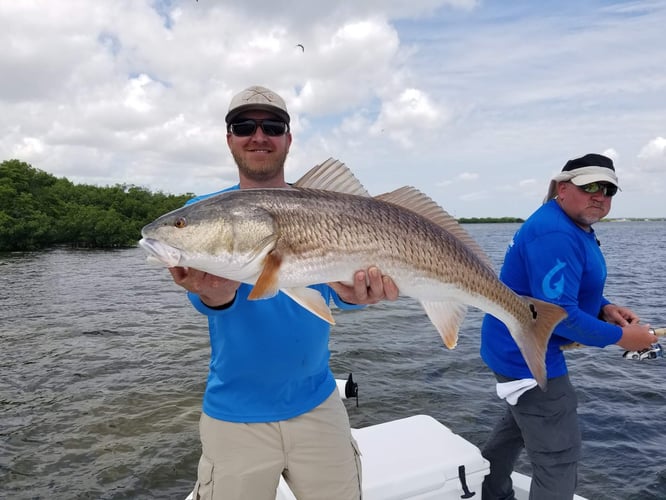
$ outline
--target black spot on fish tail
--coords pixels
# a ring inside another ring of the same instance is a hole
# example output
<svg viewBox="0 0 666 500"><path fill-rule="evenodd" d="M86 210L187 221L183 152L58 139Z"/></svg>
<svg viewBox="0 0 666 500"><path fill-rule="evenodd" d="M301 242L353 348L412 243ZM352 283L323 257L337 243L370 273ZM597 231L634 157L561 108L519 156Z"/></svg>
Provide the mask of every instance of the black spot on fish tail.
<svg viewBox="0 0 666 500"><path fill-rule="evenodd" d="M528 298L527 302L532 318L525 317L521 335L513 338L516 340L527 365L542 390L546 390L547 380L545 357L549 340L552 333L557 324L567 316L566 311L558 305L533 298Z"/></svg>

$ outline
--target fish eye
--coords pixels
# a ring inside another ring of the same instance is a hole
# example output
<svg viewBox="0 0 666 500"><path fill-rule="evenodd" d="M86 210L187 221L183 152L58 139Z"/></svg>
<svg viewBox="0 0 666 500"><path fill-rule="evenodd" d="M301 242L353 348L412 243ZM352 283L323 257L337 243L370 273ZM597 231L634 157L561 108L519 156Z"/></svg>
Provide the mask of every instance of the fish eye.
<svg viewBox="0 0 666 500"><path fill-rule="evenodd" d="M180 217L175 221L174 226L177 228L185 228L187 225L187 220L184 218L186 217Z"/></svg>

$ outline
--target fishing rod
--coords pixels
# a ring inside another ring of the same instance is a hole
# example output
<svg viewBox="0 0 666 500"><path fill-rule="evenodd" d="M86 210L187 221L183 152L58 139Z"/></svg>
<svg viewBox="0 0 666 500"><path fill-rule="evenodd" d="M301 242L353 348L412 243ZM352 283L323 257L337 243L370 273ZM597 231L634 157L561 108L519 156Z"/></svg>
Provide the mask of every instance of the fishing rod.
<svg viewBox="0 0 666 500"><path fill-rule="evenodd" d="M625 351L622 356L623 358L631 360L640 360L655 359L664 357L664 350L660 344L657 341L647 348L639 351ZM658 337L662 337L666 336L666 327L661 328L650 328L649 332ZM561 346L561 350L568 350L583 347L585 345L575 342L573 343Z"/></svg>

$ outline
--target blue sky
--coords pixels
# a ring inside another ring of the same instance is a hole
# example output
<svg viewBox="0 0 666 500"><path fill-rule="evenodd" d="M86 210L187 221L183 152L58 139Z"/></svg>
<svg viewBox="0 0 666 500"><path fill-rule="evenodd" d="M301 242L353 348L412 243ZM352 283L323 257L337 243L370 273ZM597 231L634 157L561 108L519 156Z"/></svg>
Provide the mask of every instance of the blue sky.
<svg viewBox="0 0 666 500"><path fill-rule="evenodd" d="M135 0L28 0L0 3L0 160L17 158L48 172L77 182L102 185L131 184L172 193L205 193L235 182L235 168L225 144L224 117L231 95L252 84L263 84L284 95L292 115L294 140L287 165L288 180L295 180L311 166L332 156L346 162L371 193L378 194L408 184L423 190L456 217L511 216L526 217L540 204L550 178L571 158L595 151L613 157L623 190L614 200L611 217L666 217L666 117L666 1L578 1L368 0L363 2L283 1L226 2L209 0L174 0L167 2Z"/></svg>

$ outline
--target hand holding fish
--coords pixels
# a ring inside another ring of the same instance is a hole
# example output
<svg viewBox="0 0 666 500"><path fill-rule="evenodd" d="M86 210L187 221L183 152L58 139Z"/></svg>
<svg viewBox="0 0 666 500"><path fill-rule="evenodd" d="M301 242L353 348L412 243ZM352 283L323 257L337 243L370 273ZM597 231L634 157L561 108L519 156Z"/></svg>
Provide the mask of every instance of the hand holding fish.
<svg viewBox="0 0 666 500"><path fill-rule="evenodd" d="M184 267L169 267L168 269L174 280L174 282L187 290L198 295L204 304L210 307L219 307L227 304L233 301L240 282L234 281L224 278L200 270Z"/></svg>
<svg viewBox="0 0 666 500"><path fill-rule="evenodd" d="M382 275L378 268L373 266L366 271L362 270L358 271L354 274L354 283L350 285L340 282L328 283L343 301L348 303L361 305L370 304L374 304L382 300L397 300L399 293L398 287L390 277Z"/></svg>

